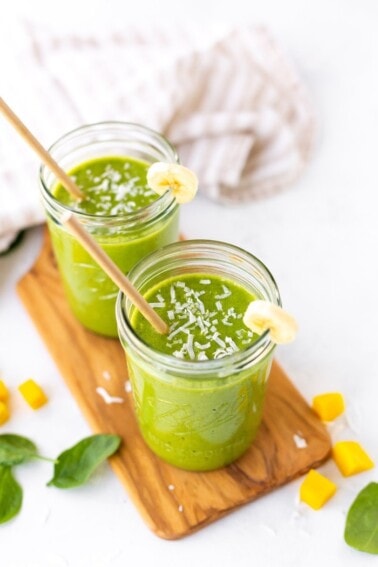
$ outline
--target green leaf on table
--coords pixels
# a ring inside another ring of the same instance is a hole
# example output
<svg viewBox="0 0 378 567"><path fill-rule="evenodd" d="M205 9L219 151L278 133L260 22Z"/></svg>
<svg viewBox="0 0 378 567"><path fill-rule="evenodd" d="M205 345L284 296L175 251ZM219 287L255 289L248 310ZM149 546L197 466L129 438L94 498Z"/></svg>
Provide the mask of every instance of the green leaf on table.
<svg viewBox="0 0 378 567"><path fill-rule="evenodd" d="M25 232L25 230L18 232L16 236L13 241L9 244L8 248L0 252L0 257L6 255L12 251L22 242Z"/></svg>
<svg viewBox="0 0 378 567"><path fill-rule="evenodd" d="M60 488L70 488L82 485L86 482L98 466L110 456L117 451L121 442L120 436L107 434L98 434L86 438L81 441L69 449L60 454L57 459L54 468L54 476L48 484Z"/></svg>
<svg viewBox="0 0 378 567"><path fill-rule="evenodd" d="M355 549L373 554L378 554L378 483L371 482L359 493L350 508L347 516L344 536L346 543Z"/></svg>
<svg viewBox="0 0 378 567"><path fill-rule="evenodd" d="M18 514L21 508L22 502L22 490L19 484L14 478L10 467L0 465L0 524L8 521Z"/></svg>
<svg viewBox="0 0 378 567"><path fill-rule="evenodd" d="M17 465L38 457L37 449L34 443L27 438L14 434L2 434L0 437L0 465L11 466Z"/></svg>

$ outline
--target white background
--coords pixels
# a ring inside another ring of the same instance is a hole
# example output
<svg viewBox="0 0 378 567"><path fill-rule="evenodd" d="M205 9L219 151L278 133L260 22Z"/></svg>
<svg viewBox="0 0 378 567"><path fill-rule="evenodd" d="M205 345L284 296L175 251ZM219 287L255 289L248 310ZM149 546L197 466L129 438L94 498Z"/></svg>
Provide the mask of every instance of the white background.
<svg viewBox="0 0 378 567"><path fill-rule="evenodd" d="M75 18L85 24L85 17L109 20L171 19L188 18L200 21L248 21L265 24L286 49L309 88L317 114L318 134L312 162L298 184L279 195L238 207L222 207L200 197L182 210L182 229L187 236L220 239L242 246L262 259L276 276L286 308L296 315L301 330L295 344L278 349L277 357L309 403L317 393L336 390L343 392L347 405L346 416L329 428L333 439L358 439L378 464L378 373L377 350L378 229L377 216L378 49L377 42L378 6L375 0L320 0L311 3L300 0L249 2L245 0L202 2L152 0L93 2L32 2L13 2L10 10L46 21L53 18L64 23ZM336 496L318 513L298 503L299 479L185 539L174 542L162 541L149 531L121 484L107 465L85 487L67 492L44 487L52 472L48 463L33 463L19 468L15 474L24 488L23 511L15 520L0 527L0 565L6 567L118 567L128 565L244 565L288 567L330 565L348 567L376 565L376 557L352 550L342 541L346 513L357 492L371 480L378 480L376 469L344 480L331 460L319 469L340 486ZM0 259L0 373L13 390L11 420L3 430L26 434L37 442L43 454L54 455L91 432L15 292L15 284L33 262L41 245L41 229L30 230L22 245L11 254ZM51 400L47 406L34 414L16 394L16 386L31 375L44 386Z"/></svg>

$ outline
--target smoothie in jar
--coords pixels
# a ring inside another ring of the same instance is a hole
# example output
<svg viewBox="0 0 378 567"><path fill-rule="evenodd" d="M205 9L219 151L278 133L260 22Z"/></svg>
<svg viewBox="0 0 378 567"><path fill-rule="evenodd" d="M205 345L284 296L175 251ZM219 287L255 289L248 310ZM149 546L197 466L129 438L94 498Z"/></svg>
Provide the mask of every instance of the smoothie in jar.
<svg viewBox="0 0 378 567"><path fill-rule="evenodd" d="M227 244L209 241L188 241L170 246L144 260L131 272L130 277L156 311L169 324L169 333L165 336L157 333L136 309L120 294L117 306L117 317L120 337L126 352L137 418L142 435L151 449L165 461L187 470L212 470L231 463L246 451L255 437L261 421L265 393L274 347L266 333L261 336L255 335L243 324L243 316L250 302L257 298L280 304L279 293L272 277L263 264L246 252Z"/></svg>
<svg viewBox="0 0 378 567"><path fill-rule="evenodd" d="M147 254L178 239L179 223L179 209L173 197L168 193L160 197L148 187L146 177L149 166L155 161L177 162L177 156L168 142L157 133L138 125L119 123L103 123L84 127L72 132L57 142L50 151L72 177L86 197L81 201L75 201L45 168L41 167L41 189L54 251L67 298L73 313L86 328L101 334L116 337L115 304L118 290L116 286L71 234L62 227L59 221L62 213L67 210L73 211L76 217L92 235L123 272L127 274L134 265Z"/></svg>

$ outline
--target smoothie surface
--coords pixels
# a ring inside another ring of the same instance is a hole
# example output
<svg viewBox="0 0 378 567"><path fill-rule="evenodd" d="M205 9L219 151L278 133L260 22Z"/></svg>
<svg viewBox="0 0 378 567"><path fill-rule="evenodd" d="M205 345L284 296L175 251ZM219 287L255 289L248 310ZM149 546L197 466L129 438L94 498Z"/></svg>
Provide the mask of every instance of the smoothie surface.
<svg viewBox="0 0 378 567"><path fill-rule="evenodd" d="M214 274L209 275L196 273L182 275L168 279L150 290L145 296L150 305L169 325L169 335L162 335L156 332L138 311L133 314L132 323L137 335L153 349L183 360L194 361L202 361L222 358L244 349L258 338L244 324L242 319L249 303L257 298L251 292L232 281Z"/></svg>
<svg viewBox="0 0 378 567"><path fill-rule="evenodd" d="M55 187L53 193L56 199L76 211L94 215L112 216L133 213L149 205L159 197L147 184L147 173L150 163L130 157L114 156L103 156L82 162L67 172L87 197L78 203L59 182Z"/></svg>

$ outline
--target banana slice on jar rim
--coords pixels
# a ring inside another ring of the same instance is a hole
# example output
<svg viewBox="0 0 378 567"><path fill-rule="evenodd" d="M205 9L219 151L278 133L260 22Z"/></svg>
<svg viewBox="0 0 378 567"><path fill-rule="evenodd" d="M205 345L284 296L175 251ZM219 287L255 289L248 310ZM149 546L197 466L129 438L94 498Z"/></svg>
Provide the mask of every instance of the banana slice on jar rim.
<svg viewBox="0 0 378 567"><path fill-rule="evenodd" d="M147 182L150 188L158 194L162 195L170 189L178 204L184 204L192 201L196 194L198 189L198 180L196 174L188 168L176 163L154 162L149 168L147 174Z"/></svg>
<svg viewBox="0 0 378 567"><path fill-rule="evenodd" d="M244 315L243 320L244 324L253 332L259 335L269 329L271 341L278 344L284 344L292 342L296 336L298 328L297 323L293 316L288 313L282 308L267 301L261 300L255 300L250 303Z"/></svg>

